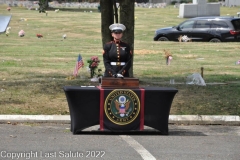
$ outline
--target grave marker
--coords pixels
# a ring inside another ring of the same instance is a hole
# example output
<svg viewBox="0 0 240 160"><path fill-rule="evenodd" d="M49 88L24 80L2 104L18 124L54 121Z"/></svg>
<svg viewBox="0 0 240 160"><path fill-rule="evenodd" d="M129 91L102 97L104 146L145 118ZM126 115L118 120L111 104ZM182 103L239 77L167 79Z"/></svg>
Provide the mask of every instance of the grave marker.
<svg viewBox="0 0 240 160"><path fill-rule="evenodd" d="M179 17L182 18L190 18L194 17L209 16L220 16L220 3L207 3L207 0L193 0L193 3L191 4L180 4L179 11Z"/></svg>

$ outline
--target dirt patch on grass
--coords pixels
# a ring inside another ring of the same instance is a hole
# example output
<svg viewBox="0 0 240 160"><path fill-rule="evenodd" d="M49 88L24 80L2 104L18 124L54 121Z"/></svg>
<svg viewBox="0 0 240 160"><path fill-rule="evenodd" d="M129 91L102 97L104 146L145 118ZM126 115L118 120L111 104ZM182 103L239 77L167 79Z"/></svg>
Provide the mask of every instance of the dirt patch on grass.
<svg viewBox="0 0 240 160"><path fill-rule="evenodd" d="M180 54L176 54L177 57L185 58L190 59L194 59L198 58L198 56L193 54L186 54L182 55Z"/></svg>
<svg viewBox="0 0 240 160"><path fill-rule="evenodd" d="M137 54L142 54L140 55L147 54L157 54L161 52L157 51L142 49L144 50L134 50L134 53Z"/></svg>

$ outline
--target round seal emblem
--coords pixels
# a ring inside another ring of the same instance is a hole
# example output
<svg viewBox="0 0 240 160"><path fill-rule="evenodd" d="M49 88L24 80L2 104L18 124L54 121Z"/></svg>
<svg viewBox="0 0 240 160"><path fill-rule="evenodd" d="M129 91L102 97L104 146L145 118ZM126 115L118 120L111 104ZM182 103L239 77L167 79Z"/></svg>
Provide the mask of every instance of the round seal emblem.
<svg viewBox="0 0 240 160"><path fill-rule="evenodd" d="M106 98L104 107L105 113L109 120L114 123L120 125L124 125L128 124L132 122L136 119L139 114L140 110L140 102L138 97L135 92L131 91L133 90L115 89L117 90L113 90Z"/></svg>

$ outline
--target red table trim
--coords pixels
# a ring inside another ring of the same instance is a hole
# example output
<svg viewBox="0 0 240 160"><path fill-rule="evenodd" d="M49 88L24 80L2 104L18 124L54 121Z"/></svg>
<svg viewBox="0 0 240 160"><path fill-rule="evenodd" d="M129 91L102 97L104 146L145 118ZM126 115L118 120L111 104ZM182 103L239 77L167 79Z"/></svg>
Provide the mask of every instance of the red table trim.
<svg viewBox="0 0 240 160"><path fill-rule="evenodd" d="M103 118L104 114L104 89L99 86L96 87L100 89L100 130L103 131L104 129L104 122Z"/></svg>
<svg viewBox="0 0 240 160"><path fill-rule="evenodd" d="M144 129L144 111L145 97L145 90L146 89L140 88L141 92L140 105L141 103L140 108L141 108L140 111L140 131Z"/></svg>

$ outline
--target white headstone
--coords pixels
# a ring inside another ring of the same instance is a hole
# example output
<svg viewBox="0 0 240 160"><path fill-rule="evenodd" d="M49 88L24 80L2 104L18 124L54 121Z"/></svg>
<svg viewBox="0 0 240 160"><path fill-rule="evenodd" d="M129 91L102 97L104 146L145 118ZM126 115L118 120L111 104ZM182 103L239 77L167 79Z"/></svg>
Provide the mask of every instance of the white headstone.
<svg viewBox="0 0 240 160"><path fill-rule="evenodd" d="M207 0L193 0L193 4L180 4L179 11L179 17L182 18L188 18L204 16L220 16L220 4L218 3L207 3Z"/></svg>
<svg viewBox="0 0 240 160"><path fill-rule="evenodd" d="M193 4L201 4L199 5L203 4L207 4L207 0L193 0Z"/></svg>
<svg viewBox="0 0 240 160"><path fill-rule="evenodd" d="M240 0L225 0L225 5L230 7L233 6L240 6Z"/></svg>

